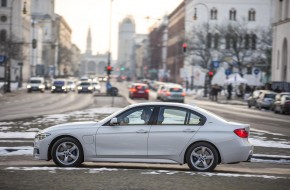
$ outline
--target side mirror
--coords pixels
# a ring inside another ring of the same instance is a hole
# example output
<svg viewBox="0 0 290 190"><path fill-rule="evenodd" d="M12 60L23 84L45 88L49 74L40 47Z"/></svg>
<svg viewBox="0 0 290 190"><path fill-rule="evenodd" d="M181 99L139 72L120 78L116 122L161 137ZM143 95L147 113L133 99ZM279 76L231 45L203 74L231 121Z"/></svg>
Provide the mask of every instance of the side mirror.
<svg viewBox="0 0 290 190"><path fill-rule="evenodd" d="M119 124L118 121L118 119L116 118L112 118L110 121L110 125L115 125Z"/></svg>

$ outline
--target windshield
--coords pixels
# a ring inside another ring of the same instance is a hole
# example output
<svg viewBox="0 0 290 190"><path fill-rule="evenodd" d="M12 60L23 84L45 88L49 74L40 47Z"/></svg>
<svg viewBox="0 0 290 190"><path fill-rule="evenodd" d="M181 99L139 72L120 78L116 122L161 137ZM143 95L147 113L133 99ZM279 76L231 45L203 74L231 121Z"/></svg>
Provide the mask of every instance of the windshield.
<svg viewBox="0 0 290 190"><path fill-rule="evenodd" d="M37 84L41 83L41 80L30 80L30 83L33 84Z"/></svg>
<svg viewBox="0 0 290 190"><path fill-rule="evenodd" d="M79 85L84 86L90 86L90 83L88 82L83 82Z"/></svg>
<svg viewBox="0 0 290 190"><path fill-rule="evenodd" d="M270 98L275 99L276 94L265 94L265 98Z"/></svg>
<svg viewBox="0 0 290 190"><path fill-rule="evenodd" d="M66 83L63 81L55 81L54 80L53 85L64 85Z"/></svg>

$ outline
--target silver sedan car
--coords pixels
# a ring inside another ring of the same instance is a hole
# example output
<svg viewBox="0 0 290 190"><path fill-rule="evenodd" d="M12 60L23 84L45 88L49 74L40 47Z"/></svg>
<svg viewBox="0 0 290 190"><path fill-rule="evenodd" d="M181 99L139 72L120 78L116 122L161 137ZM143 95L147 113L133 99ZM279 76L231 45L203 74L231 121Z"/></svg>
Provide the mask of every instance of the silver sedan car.
<svg viewBox="0 0 290 190"><path fill-rule="evenodd" d="M33 156L38 159L45 160L53 160L56 165L64 167L73 167L78 166L83 162L89 161L104 162L124 162L147 163L163 163L188 164L189 168L196 171L212 171L219 164L224 163L237 163L243 161L248 161L253 153L253 148L248 139L250 129L248 124L244 124L229 122L214 114L199 107L186 104L174 103L153 102L130 105L98 122L69 123L50 127L40 132L35 136Z"/></svg>

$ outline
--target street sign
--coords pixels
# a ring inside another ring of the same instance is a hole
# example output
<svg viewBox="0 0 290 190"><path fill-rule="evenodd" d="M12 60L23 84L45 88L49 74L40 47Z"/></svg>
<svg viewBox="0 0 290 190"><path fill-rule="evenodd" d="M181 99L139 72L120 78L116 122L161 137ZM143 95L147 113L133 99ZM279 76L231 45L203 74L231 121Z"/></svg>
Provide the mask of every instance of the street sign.
<svg viewBox="0 0 290 190"><path fill-rule="evenodd" d="M230 69L226 69L225 72L225 73L227 76L231 74L231 70Z"/></svg>
<svg viewBox="0 0 290 190"><path fill-rule="evenodd" d="M0 55L0 65L1 65L5 62L6 58L6 56Z"/></svg>
<svg viewBox="0 0 290 190"><path fill-rule="evenodd" d="M256 68L254 70L254 74L257 75L259 74L260 70Z"/></svg>
<svg viewBox="0 0 290 190"><path fill-rule="evenodd" d="M212 61L212 64L214 68L218 68L219 66L219 61Z"/></svg>

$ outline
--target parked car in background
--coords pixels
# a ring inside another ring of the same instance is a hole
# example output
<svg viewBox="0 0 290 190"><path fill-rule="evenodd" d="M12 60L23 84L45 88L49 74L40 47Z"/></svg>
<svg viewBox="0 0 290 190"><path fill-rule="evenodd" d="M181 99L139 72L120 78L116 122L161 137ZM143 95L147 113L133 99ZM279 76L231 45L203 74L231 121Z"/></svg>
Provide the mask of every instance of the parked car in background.
<svg viewBox="0 0 290 190"><path fill-rule="evenodd" d="M273 112L275 109L275 104L276 102L280 102L282 97L286 95L286 96L289 95L290 95L290 93L288 92L280 92L282 93L278 93L276 94L274 102L272 103L270 108Z"/></svg>
<svg viewBox="0 0 290 190"><path fill-rule="evenodd" d="M191 170L202 172L208 172L214 170L218 164L236 163L249 160L253 153L253 147L248 139L250 130L250 125L233 122L229 122L218 116L204 109L186 104L154 102L130 105L98 122L86 122L68 123L47 128L37 133L34 140L33 155L35 159L46 160L53 160L56 165L63 167L77 167L84 161L107 162L135 162L182 164L187 164Z"/></svg>
<svg viewBox="0 0 290 190"><path fill-rule="evenodd" d="M277 93L270 91L266 91L261 93L256 101L257 107L259 109L265 108L266 109L270 109L271 106L275 99L275 97Z"/></svg>
<svg viewBox="0 0 290 190"><path fill-rule="evenodd" d="M27 92L30 93L33 91L38 91L43 93L45 90L45 82L43 77L31 77L28 82L27 87Z"/></svg>
<svg viewBox="0 0 290 190"><path fill-rule="evenodd" d="M81 81L78 85L77 90L78 88L78 93L93 93L94 88L93 87L92 83L88 81Z"/></svg>
<svg viewBox="0 0 290 190"><path fill-rule="evenodd" d="M184 103L184 99L186 94L185 93L183 90L183 87L181 85L172 83L165 83L167 84L160 85L160 86L157 92L157 99L159 99L165 101L173 101L180 102Z"/></svg>
<svg viewBox="0 0 290 190"><path fill-rule="evenodd" d="M129 87L129 98L133 99L136 98L143 98L147 100L149 100L149 86L147 84L141 83L132 83Z"/></svg>
<svg viewBox="0 0 290 190"><path fill-rule="evenodd" d="M268 90L255 90L250 96L247 100L248 106L248 108L251 108L252 106L257 108L257 100L259 97L261 93L266 92L271 92Z"/></svg>
<svg viewBox="0 0 290 190"><path fill-rule="evenodd" d="M101 86L99 81L97 80L93 80L92 84L93 88L93 91L99 93L101 92Z"/></svg>
<svg viewBox="0 0 290 190"><path fill-rule="evenodd" d="M275 101L273 110L274 110L275 113L279 113L283 114L286 113L290 113L290 95L283 95L279 100Z"/></svg>
<svg viewBox="0 0 290 190"><path fill-rule="evenodd" d="M67 80L65 79L55 79L52 84L51 91L51 93L59 92L62 93L67 93L69 91L68 88Z"/></svg>
<svg viewBox="0 0 290 190"><path fill-rule="evenodd" d="M98 76L99 83L100 82L106 82L107 80L107 76Z"/></svg>
<svg viewBox="0 0 290 190"><path fill-rule="evenodd" d="M69 80L67 81L68 89L69 91L73 91L73 93L76 89L76 82L73 80Z"/></svg>

